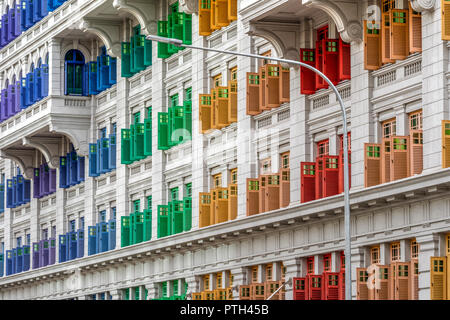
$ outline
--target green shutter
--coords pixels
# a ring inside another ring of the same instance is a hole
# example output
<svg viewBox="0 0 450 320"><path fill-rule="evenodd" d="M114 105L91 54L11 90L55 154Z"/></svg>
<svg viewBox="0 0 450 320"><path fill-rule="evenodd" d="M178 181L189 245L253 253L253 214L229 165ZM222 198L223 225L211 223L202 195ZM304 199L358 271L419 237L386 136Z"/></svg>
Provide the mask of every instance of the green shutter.
<svg viewBox="0 0 450 320"><path fill-rule="evenodd" d="M191 45L192 43L192 15L183 13L184 17L182 29L183 36L183 40L182 38L184 44Z"/></svg>
<svg viewBox="0 0 450 320"><path fill-rule="evenodd" d="M169 122L171 125L169 130L170 136L170 143L174 146L183 142L187 140L186 133L183 129L184 129L184 107L180 106L177 106L170 108L172 112L172 120L171 122L169 117ZM169 111L169 115L170 117L170 113Z"/></svg>
<svg viewBox="0 0 450 320"><path fill-rule="evenodd" d="M152 44L151 40L149 40L145 39L144 46L144 63L145 67L151 66L152 64Z"/></svg>
<svg viewBox="0 0 450 320"><path fill-rule="evenodd" d="M137 71L138 72L143 70L147 67L144 64L144 53L145 39L145 35L136 35L134 38L134 57L133 55L134 62L134 66Z"/></svg>
<svg viewBox="0 0 450 320"><path fill-rule="evenodd" d="M150 118L144 120L144 155L147 156L151 156L152 154L152 119Z"/></svg>
<svg viewBox="0 0 450 320"><path fill-rule="evenodd" d="M161 150L168 150L169 148L169 130L168 117L168 113L166 112L159 112L158 115L158 149Z"/></svg>
<svg viewBox="0 0 450 320"><path fill-rule="evenodd" d="M130 147L131 143L130 138L130 129L121 129L121 163L124 164L128 164L132 163L130 156L131 152Z"/></svg>
<svg viewBox="0 0 450 320"><path fill-rule="evenodd" d="M134 150L135 154L134 159L139 160L144 159L146 157L144 153L144 124L142 123L137 123L135 126L135 143Z"/></svg>
<svg viewBox="0 0 450 320"><path fill-rule="evenodd" d="M158 42L157 46L158 50L157 56L160 58L165 59L163 58L168 58L170 55L168 51L168 44L166 43ZM158 36L168 37L168 21L158 21Z"/></svg>
<svg viewBox="0 0 450 320"><path fill-rule="evenodd" d="M169 203L169 205L171 209L171 228L172 226L171 234L175 234L179 233L183 231L183 225L184 221L183 216L183 201L175 200L174 200Z"/></svg>
<svg viewBox="0 0 450 320"><path fill-rule="evenodd" d="M184 231L188 231L191 229L192 225L192 198L190 197L185 197L183 200L183 206L184 210L183 219L183 229Z"/></svg>
<svg viewBox="0 0 450 320"><path fill-rule="evenodd" d="M124 290L124 300L128 300L130 299L129 295L130 291L129 293L129 288L125 289Z"/></svg>
<svg viewBox="0 0 450 320"><path fill-rule="evenodd" d="M130 63L131 63L130 43L131 42L122 42L121 61L121 73L122 77L126 77L127 78L132 76L133 74L130 69L131 67Z"/></svg>
<svg viewBox="0 0 450 320"><path fill-rule="evenodd" d="M130 219L128 216L125 216L121 217L121 247L125 247L129 245L130 245L129 239L130 237Z"/></svg>
<svg viewBox="0 0 450 320"><path fill-rule="evenodd" d="M135 225L136 225L135 229L135 233L134 237L135 241L134 243L140 243L143 241L144 229L144 213L142 212L138 212L134 215L136 216L136 220Z"/></svg>
<svg viewBox="0 0 450 320"><path fill-rule="evenodd" d="M143 236L143 241L147 241L151 239L152 231L152 210L150 209L145 209L143 215L144 213L144 217Z"/></svg>
<svg viewBox="0 0 450 320"><path fill-rule="evenodd" d="M169 235L170 226L169 215L169 206L167 205L158 205L158 217L157 234L158 238L164 237Z"/></svg>
<svg viewBox="0 0 450 320"><path fill-rule="evenodd" d="M135 287L135 299L133 300L140 300L140 289L139 287Z"/></svg>
<svg viewBox="0 0 450 320"><path fill-rule="evenodd" d="M133 125L130 125L130 158L131 162L133 162L137 160L135 157L136 151L135 152L136 141L135 124L131 124Z"/></svg>
<svg viewBox="0 0 450 320"><path fill-rule="evenodd" d="M184 112L183 125L184 129L188 131L189 133L189 137L186 138L186 140L191 140L192 138L192 103L190 100L184 102Z"/></svg>
<svg viewBox="0 0 450 320"><path fill-rule="evenodd" d="M138 70L136 69L134 55L135 57L135 36L132 36L130 39L130 58L131 56L130 63L130 70L134 75Z"/></svg>
<svg viewBox="0 0 450 320"><path fill-rule="evenodd" d="M129 240L129 244L132 245L136 243L135 241L136 237L135 238L136 232L136 217L137 213L135 212L131 213L130 213L129 217L130 225Z"/></svg>

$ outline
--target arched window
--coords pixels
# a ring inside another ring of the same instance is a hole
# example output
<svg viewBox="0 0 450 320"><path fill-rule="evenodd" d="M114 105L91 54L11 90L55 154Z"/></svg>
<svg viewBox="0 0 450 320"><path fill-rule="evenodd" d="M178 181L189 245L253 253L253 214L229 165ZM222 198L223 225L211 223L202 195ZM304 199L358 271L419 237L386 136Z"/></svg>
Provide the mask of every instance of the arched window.
<svg viewBox="0 0 450 320"><path fill-rule="evenodd" d="M66 53L65 60L65 95L83 95L83 71L85 62L84 57L80 51L73 49Z"/></svg>

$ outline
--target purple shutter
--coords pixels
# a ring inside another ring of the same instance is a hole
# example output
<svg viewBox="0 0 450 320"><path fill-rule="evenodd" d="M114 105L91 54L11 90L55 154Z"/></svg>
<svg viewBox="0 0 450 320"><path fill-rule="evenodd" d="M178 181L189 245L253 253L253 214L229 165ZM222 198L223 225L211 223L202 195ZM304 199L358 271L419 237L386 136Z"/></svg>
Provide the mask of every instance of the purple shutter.
<svg viewBox="0 0 450 320"><path fill-rule="evenodd" d="M8 98L7 101L8 107L7 105L8 111L8 115L11 116L15 115L15 107L14 109L15 98L14 89L15 89L13 84L9 85L8 86L7 90L8 90L7 94Z"/></svg>
<svg viewBox="0 0 450 320"><path fill-rule="evenodd" d="M20 3L18 4L16 4L15 11L16 9L15 20L16 25L15 28L15 35L16 37L20 35L22 33L21 22L21 7Z"/></svg>
<svg viewBox="0 0 450 320"><path fill-rule="evenodd" d="M56 177L57 173L56 169L50 169L50 182L49 193L53 193L56 192Z"/></svg>
<svg viewBox="0 0 450 320"><path fill-rule="evenodd" d="M40 175L40 190L39 194L41 198L42 197L45 195L44 190L44 165L40 165L39 167Z"/></svg>
<svg viewBox="0 0 450 320"><path fill-rule="evenodd" d="M33 197L36 198L41 198L40 191L40 169L38 168L34 168L33 186Z"/></svg>
<svg viewBox="0 0 450 320"><path fill-rule="evenodd" d="M21 82L19 81L17 81L15 87L15 104L14 102L15 113L19 113L21 110Z"/></svg>
<svg viewBox="0 0 450 320"><path fill-rule="evenodd" d="M50 184L50 170L47 164L45 164L43 165L44 169L44 173L43 177L44 183L44 188L43 192L45 196L46 195L50 194L49 190Z"/></svg>
<svg viewBox="0 0 450 320"><path fill-rule="evenodd" d="M1 92L0 108L1 110L1 117L0 121L3 121L7 119L8 118L7 107L7 100L6 98L7 94L7 90L5 89L4 88Z"/></svg>

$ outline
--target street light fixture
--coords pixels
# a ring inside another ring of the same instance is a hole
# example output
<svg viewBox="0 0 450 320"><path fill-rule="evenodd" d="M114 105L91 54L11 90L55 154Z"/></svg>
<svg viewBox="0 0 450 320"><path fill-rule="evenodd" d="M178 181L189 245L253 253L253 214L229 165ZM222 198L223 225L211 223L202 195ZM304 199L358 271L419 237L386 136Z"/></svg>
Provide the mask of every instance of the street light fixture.
<svg viewBox="0 0 450 320"><path fill-rule="evenodd" d="M264 56L253 54L243 53L226 50L221 50L191 45L183 44L182 40L172 38L168 38L154 35L148 35L146 39L174 45L180 47L209 51L238 56L243 56L253 58L269 60L289 64L301 66L313 71L325 80L333 90L336 95L340 105L343 122L343 138L344 160L344 213L345 235L345 300L352 300L351 286L352 284L351 275L351 244L350 221L349 187L349 175L348 148L347 119L345 107L341 96L338 90L325 74L317 69L307 64L298 61Z"/></svg>

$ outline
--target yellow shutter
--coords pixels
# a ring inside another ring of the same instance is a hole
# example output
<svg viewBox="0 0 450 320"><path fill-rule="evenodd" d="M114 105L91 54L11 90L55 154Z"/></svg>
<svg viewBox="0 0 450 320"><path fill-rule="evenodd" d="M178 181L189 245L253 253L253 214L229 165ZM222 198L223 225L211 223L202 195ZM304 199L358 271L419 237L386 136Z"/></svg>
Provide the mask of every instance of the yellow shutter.
<svg viewBox="0 0 450 320"><path fill-rule="evenodd" d="M228 105L228 121L230 124L237 121L237 81L235 80L230 80L228 86L228 92L229 96Z"/></svg>
<svg viewBox="0 0 450 320"><path fill-rule="evenodd" d="M443 120L442 123L442 168L446 168L450 167L450 121L446 120Z"/></svg>
<svg viewBox="0 0 450 320"><path fill-rule="evenodd" d="M202 134L206 132L212 128L211 125L211 115L212 111L211 102L211 95L204 94L200 94L199 97L200 105L199 112L199 116L201 124L200 127L200 131Z"/></svg>
<svg viewBox="0 0 450 320"><path fill-rule="evenodd" d="M237 0L228 0L228 20L232 21L237 20Z"/></svg>
<svg viewBox="0 0 450 320"><path fill-rule="evenodd" d="M450 1L448 0L441 0L442 18L441 16L442 26L442 40L450 40Z"/></svg>
<svg viewBox="0 0 450 320"><path fill-rule="evenodd" d="M447 292L446 288L447 286L447 278L446 257L431 257L430 266L430 300L446 300L446 296Z"/></svg>
<svg viewBox="0 0 450 320"><path fill-rule="evenodd" d="M211 26L211 0L199 0L199 34L202 36L207 36L211 34L212 33Z"/></svg>

